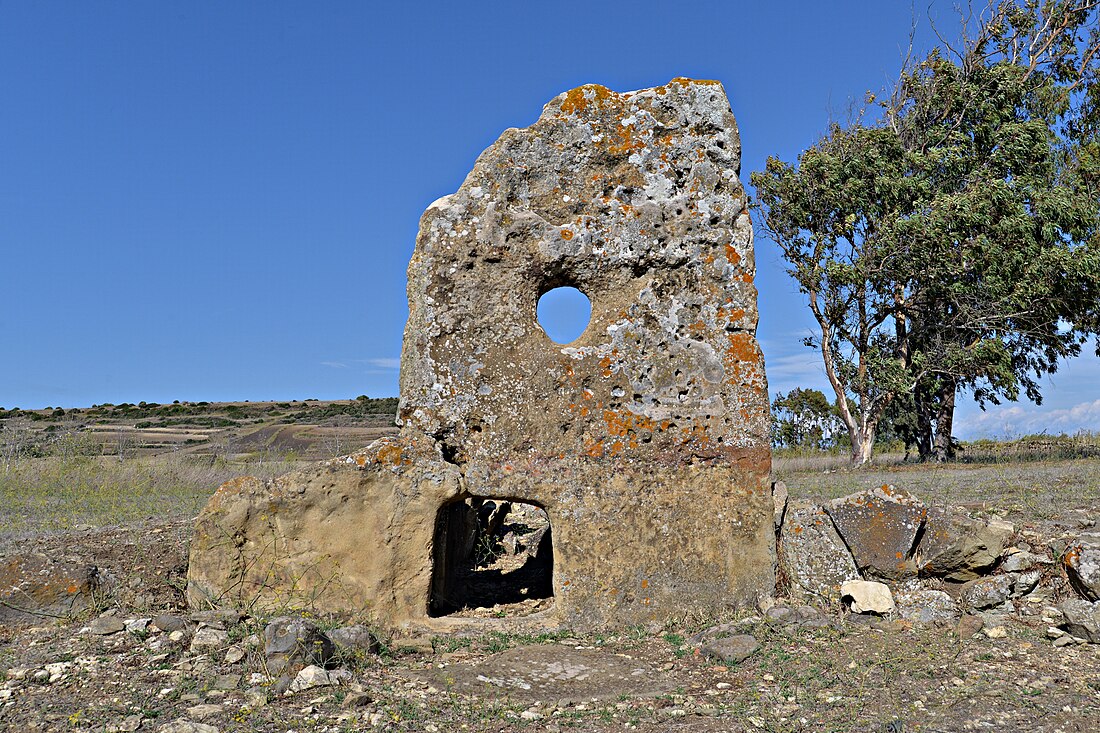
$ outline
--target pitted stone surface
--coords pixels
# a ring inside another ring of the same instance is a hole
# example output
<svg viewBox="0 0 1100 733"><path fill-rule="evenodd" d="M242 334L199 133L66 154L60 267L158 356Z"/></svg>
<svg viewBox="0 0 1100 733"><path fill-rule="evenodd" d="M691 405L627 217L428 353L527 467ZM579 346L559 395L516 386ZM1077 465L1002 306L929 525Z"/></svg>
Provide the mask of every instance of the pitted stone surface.
<svg viewBox="0 0 1100 733"><path fill-rule="evenodd" d="M519 501L543 507L552 526L554 605L533 622L582 628L654 622L687 612L746 605L773 590L775 558L766 379L758 343L751 225L739 173L740 139L724 91L719 83L678 79L662 87L620 94L592 84L557 96L530 128L508 130L482 154L458 192L434 202L424 214L408 274L409 318L402 352L400 434L346 460L265 483L244 481L222 487L198 521L188 593L193 602L283 604L295 593L324 610L367 610L380 621L451 628L448 621L427 618L433 566L447 549L433 542L440 507L470 497ZM554 344L536 323L536 302L548 289L574 285L592 301L591 322L576 342Z"/></svg>
<svg viewBox="0 0 1100 733"><path fill-rule="evenodd" d="M603 650L578 648L556 644L523 646L505 651L473 664L456 664L422 673L421 678L438 688L457 693L508 699L523 703L540 702L572 703L600 699L616 699L622 696L656 696L670 691L673 685L671 678L663 674L651 664Z"/></svg>
<svg viewBox="0 0 1100 733"><path fill-rule="evenodd" d="M829 516L819 507L793 507L787 510L781 534L782 558L785 570L791 584L790 593L794 599L820 599L832 603L840 602L840 587L847 581L860 580L861 576L849 551L838 534Z"/></svg>
<svg viewBox="0 0 1100 733"><path fill-rule="evenodd" d="M861 572L883 578L894 579L916 575L916 565L912 558L916 538L927 512L922 502L910 493L898 490L891 486L883 486L832 501L824 507L851 552Z"/></svg>

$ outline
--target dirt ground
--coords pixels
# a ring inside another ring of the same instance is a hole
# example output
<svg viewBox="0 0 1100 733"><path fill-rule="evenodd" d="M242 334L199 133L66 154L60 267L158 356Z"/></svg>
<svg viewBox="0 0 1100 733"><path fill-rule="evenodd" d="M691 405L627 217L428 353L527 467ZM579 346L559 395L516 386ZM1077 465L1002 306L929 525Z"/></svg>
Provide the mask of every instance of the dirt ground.
<svg viewBox="0 0 1100 733"><path fill-rule="evenodd" d="M1041 611L1058 593L1025 601L1000 638L990 638L967 616L962 623L918 626L894 620L851 616L839 608L822 608L816 624L785 624L768 621L752 608L732 618L684 619L661 628L632 628L582 636L563 629L537 637L491 634L477 637L387 638L381 655L345 654L337 663L351 675L341 683L280 696L266 675L261 640L266 617L226 624L224 642L192 651L194 625L176 638L138 622L131 630L101 635L88 629L102 615L129 622L168 613L187 618L182 599L191 517L178 517L121 526L104 526L3 542L0 555L32 552L98 566L107 582L93 605L72 618L0 625L0 730L23 731L189 731L209 733L209 729L170 724L186 720L222 731L857 731L1100 731L1100 645L1053 646ZM1009 518L1038 551L1036 537L1056 538L1095 528L1100 512L1100 460L1079 460L1002 466L895 469L829 473L777 470L797 498L828 498L880 483L893 483L925 499L965 505ZM689 637L709 625L728 621L760 642L757 652L732 666L703 656ZM322 627L341 621L321 618Z"/></svg>

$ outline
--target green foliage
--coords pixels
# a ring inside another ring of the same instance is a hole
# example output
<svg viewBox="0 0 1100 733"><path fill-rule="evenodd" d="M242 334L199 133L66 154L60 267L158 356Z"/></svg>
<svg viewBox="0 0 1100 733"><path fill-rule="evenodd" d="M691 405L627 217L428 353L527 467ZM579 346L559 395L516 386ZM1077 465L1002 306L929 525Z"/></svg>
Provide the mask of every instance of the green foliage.
<svg viewBox="0 0 1100 733"><path fill-rule="evenodd" d="M793 448L827 450L836 446L843 426L835 407L821 391L813 389L796 388L786 394L778 393L772 403L772 443L775 448Z"/></svg>
<svg viewBox="0 0 1100 733"><path fill-rule="evenodd" d="M924 453L932 451L931 424L936 423L935 450L950 453L954 398L959 387L971 390L980 403L1020 397L1041 400L1039 378L1079 351L1087 336L1100 330L1100 104L1098 11L1086 1L1001 3L973 35L964 31L964 47L937 49L904 70L875 124L835 125L793 165L769 157L765 171L753 173L765 234L779 245L821 331L806 343L819 349L857 460L868 460L877 429L891 404L905 397L915 422L910 437Z"/></svg>

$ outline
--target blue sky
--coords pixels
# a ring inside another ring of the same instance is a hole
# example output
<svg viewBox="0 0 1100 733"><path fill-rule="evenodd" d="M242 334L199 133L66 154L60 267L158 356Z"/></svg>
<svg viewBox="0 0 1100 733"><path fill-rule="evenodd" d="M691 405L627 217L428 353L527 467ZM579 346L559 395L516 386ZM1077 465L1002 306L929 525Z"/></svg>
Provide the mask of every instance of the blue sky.
<svg viewBox="0 0 1100 733"><path fill-rule="evenodd" d="M772 154L791 161L857 100L896 77L912 21L910 3L870 0L861 2L528 3L204 2L172 3L0 2L0 324L6 351L0 362L0 406L40 407L130 401L335 398L395 395L405 309L405 273L420 215L431 201L458 188L477 155L509 127L530 125L553 95L587 82L622 91L665 83L678 75L722 80L743 135L743 178ZM799 386L826 387L816 356L799 342L812 324L773 244L757 239L762 339L773 393ZM1100 428L1096 358L1067 364L1048 384L1042 409L1023 404L982 413L967 403L959 409L961 436ZM952 3L934 1L930 10L942 29L954 29ZM927 49L931 32L921 9L916 45Z"/></svg>

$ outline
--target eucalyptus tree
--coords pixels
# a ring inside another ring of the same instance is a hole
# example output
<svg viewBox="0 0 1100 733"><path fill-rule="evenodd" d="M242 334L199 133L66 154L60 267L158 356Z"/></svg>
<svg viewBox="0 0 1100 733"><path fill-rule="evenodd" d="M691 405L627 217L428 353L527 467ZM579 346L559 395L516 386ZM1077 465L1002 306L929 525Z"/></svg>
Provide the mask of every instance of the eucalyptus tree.
<svg viewBox="0 0 1100 733"><path fill-rule="evenodd" d="M955 396L960 389L970 389L981 404L1020 397L1041 401L1039 377L1056 369L1060 360L1078 354L1086 338L1097 331L1100 294L1100 175L1097 2L1074 1L990 4L972 28L964 24L958 49L945 41L919 61L908 62L874 122L833 127L793 165L769 157L765 171L753 174L764 234L778 244L820 328L809 344L818 347L852 445L853 462L870 460L876 429L887 407L902 394L913 408L921 457L950 457Z"/></svg>

